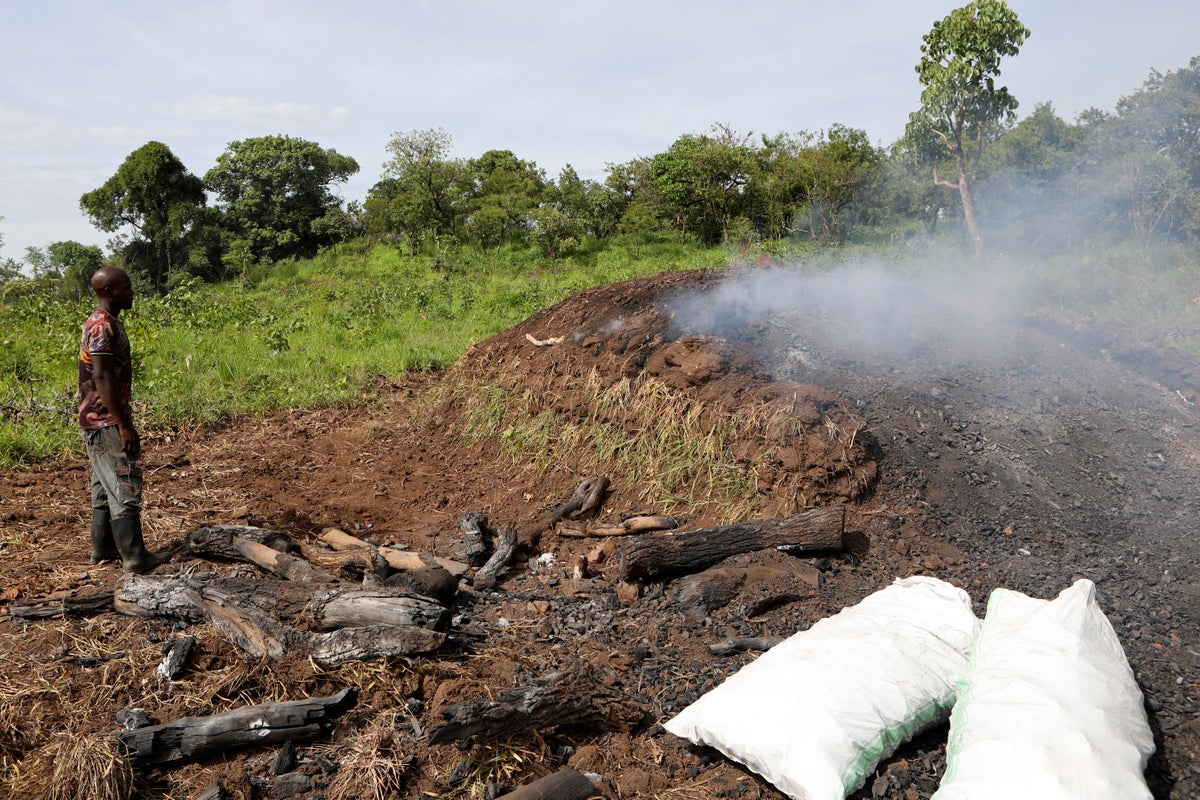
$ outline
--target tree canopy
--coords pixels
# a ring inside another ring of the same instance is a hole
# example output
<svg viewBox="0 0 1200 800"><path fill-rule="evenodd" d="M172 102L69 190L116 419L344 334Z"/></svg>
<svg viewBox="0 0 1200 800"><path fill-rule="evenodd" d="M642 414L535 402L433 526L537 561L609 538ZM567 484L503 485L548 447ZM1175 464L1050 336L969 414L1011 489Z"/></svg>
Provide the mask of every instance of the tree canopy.
<svg viewBox="0 0 1200 800"><path fill-rule="evenodd" d="M330 232L338 227L325 220L327 216L341 214L341 199L331 191L333 186L343 183L360 169L355 160L312 142L284 135L273 135L231 142L204 177L204 186L216 195L217 205L223 215L222 225L233 238L245 242L254 258L269 261L314 254L320 246L335 240Z"/></svg>
<svg viewBox="0 0 1200 800"><path fill-rule="evenodd" d="M922 56L916 68L923 89L920 109L912 114L906 132L918 151L933 164L935 184L958 190L962 204L964 219L974 244L977 259L982 262L984 255L983 239L975 214L971 189L982 154L1001 130L1001 124L1013 120L1018 103L1005 86L996 86L1002 57L1016 55L1030 32L1003 0L975 0L934 24L930 32L923 37ZM938 175L938 165L944 157L953 159L957 180L951 181Z"/></svg>
<svg viewBox="0 0 1200 800"><path fill-rule="evenodd" d="M128 225L134 233L121 249L127 265L132 271L144 273L160 295L168 289L168 278L173 271L188 268L188 238L206 201L201 180L190 173L166 145L152 140L129 155L114 174L100 187L83 195L80 200L80 208L100 230L116 233Z"/></svg>

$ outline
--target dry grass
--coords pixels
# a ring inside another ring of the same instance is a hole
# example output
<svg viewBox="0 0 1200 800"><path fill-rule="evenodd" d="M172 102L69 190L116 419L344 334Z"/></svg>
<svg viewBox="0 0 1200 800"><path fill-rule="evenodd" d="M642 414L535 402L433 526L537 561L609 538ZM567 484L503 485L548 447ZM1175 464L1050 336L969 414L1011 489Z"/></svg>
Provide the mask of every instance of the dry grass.
<svg viewBox="0 0 1200 800"><path fill-rule="evenodd" d="M2 785L8 798L24 800L129 800L143 795L142 787L119 741L114 736L101 734L78 736L69 732L61 732L54 735L50 742L16 765Z"/></svg>
<svg viewBox="0 0 1200 800"><path fill-rule="evenodd" d="M446 783L457 787L451 796L458 797L481 798L486 797L489 784L514 786L545 775L544 765L553 763L553 755L548 745L538 733L532 732L526 735L509 741L482 743L475 745L468 756L445 779ZM531 774L531 769L540 768L536 773Z"/></svg>
<svg viewBox="0 0 1200 800"><path fill-rule="evenodd" d="M408 715L402 706L381 711L371 718L367 724L341 742L320 748L340 765L324 794L328 800L386 800L403 795L405 777L412 763L412 756L405 754L416 748L412 730L402 730L400 725L407 725Z"/></svg>
<svg viewBox="0 0 1200 800"><path fill-rule="evenodd" d="M727 520L747 519L761 512L760 487L784 483L794 495L792 505L797 512L822 493L821 479L805 469L796 470L778 462L780 453L790 453L792 462L808 460L834 466L828 471L830 483L851 472L861 456L860 421L801 415L788 401L748 399L735 408L717 407L652 377L624 378L606 383L596 369L580 375L546 375L534 386L516 363L496 365L461 376L461 381L445 384L428 401L430 407L454 408L464 421L462 437L472 442L490 438L499 442L513 464L524 464L542 472L561 467L583 475L606 475L629 486L641 487L639 502L659 506L666 514L685 508L695 515L705 504L714 506L714 515ZM566 408L560 400L566 396L583 401Z"/></svg>

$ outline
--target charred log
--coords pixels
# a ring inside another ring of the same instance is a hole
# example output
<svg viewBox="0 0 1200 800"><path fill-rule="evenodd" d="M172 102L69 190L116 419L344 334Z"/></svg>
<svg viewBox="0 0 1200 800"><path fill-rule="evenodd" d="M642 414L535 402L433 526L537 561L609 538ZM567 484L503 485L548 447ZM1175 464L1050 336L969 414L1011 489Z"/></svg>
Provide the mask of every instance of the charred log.
<svg viewBox="0 0 1200 800"><path fill-rule="evenodd" d="M472 580L472 586L477 589L490 589L495 587L499 570L506 566L514 553L518 542L517 530L509 525L498 532L496 549L486 563L477 571Z"/></svg>
<svg viewBox="0 0 1200 800"><path fill-rule="evenodd" d="M754 637L730 638L707 646L708 651L714 655L728 655L752 650L757 651L766 651L782 641L784 637L772 636L765 637Z"/></svg>
<svg viewBox="0 0 1200 800"><path fill-rule="evenodd" d="M162 658L156 670L157 674L166 679L173 680L183 673L196 641L194 636L183 636L164 643L162 650Z"/></svg>
<svg viewBox="0 0 1200 800"><path fill-rule="evenodd" d="M250 706L225 713L202 717L188 717L172 722L113 733L127 749L131 761L139 767L176 765L253 746L272 745L288 741L310 741L323 735L332 727L333 721L357 703L357 690L348 688L332 696Z"/></svg>
<svg viewBox="0 0 1200 800"><path fill-rule="evenodd" d="M736 523L671 534L637 536L625 540L621 556L620 580L632 581L671 577L700 571L726 558L742 553L771 548L795 552L842 550L845 527L845 506L835 505L810 510L785 519Z"/></svg>
<svg viewBox="0 0 1200 800"><path fill-rule="evenodd" d="M119 612L136 616L155 617L186 624L209 621L241 649L256 657L279 659L296 650L307 654L324 667L354 661L433 651L445 641L445 634L431 628L445 628L449 621L449 610L427 599L385 594L383 590L327 589L311 594L303 616L311 618L318 627L338 629L326 632L313 632L296 629L278 621L261 608L261 597L271 595L259 586L250 594L236 584L223 587L217 583L200 584L184 578L126 575L114 604Z"/></svg>
<svg viewBox="0 0 1200 800"><path fill-rule="evenodd" d="M334 549L340 551L352 551L362 548L367 548L382 557L391 568L397 570L405 570L418 569L429 566L440 565L456 577L466 572L469 567L464 563L388 546L377 546L332 527L321 534L320 539Z"/></svg>
<svg viewBox="0 0 1200 800"><path fill-rule="evenodd" d="M30 619L45 619L61 617L87 617L113 610L114 593L110 592L103 592L87 594L79 594L73 591L55 592L43 598L24 603L14 603L9 606L8 612L13 618Z"/></svg>
<svg viewBox="0 0 1200 800"><path fill-rule="evenodd" d="M459 528L463 535L465 543L466 560L469 566L479 566L487 560L489 548L487 542L487 516L482 514L473 512L464 512L459 519Z"/></svg>
<svg viewBox="0 0 1200 800"><path fill-rule="evenodd" d="M258 543L282 553L288 552L294 546L291 537L280 531L247 526L231 525L215 525L201 527L190 531L185 538L186 549L192 554L236 561L244 558L234 543L236 538Z"/></svg>

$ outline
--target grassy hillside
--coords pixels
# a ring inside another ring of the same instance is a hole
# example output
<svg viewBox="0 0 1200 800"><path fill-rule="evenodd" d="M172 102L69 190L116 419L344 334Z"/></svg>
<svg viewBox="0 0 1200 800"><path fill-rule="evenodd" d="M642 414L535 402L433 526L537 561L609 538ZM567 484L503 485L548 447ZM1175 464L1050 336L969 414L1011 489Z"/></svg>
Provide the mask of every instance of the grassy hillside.
<svg viewBox="0 0 1200 800"><path fill-rule="evenodd" d="M605 250L570 262L532 263L523 254L461 255L445 258L401 256L392 247L378 246L367 251L346 246L306 261L282 264L240 280L220 285L184 284L164 298L139 295L132 310L122 315L133 345L135 364L135 413L144 431L203 424L244 413L369 401L378 382L410 371L448 366L469 346L582 289L670 270L724 265L727 253L684 245L664 244L643 249L637 257L622 249ZM0 345L0 469L73 454L80 446L74 418L79 327L94 305L91 297L78 304L30 293L0 306Z"/></svg>

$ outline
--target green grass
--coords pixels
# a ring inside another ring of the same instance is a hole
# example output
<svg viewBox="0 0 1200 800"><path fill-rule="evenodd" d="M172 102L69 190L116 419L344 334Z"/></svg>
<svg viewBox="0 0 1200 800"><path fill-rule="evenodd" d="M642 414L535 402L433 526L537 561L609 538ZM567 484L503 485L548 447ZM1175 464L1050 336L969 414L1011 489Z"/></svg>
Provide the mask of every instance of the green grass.
<svg viewBox="0 0 1200 800"><path fill-rule="evenodd" d="M672 241L644 247L637 259L619 245L596 249L575 261L543 262L524 252L462 253L408 257L385 245L364 251L347 244L308 260L255 269L247 279L219 285L184 284L164 298L140 297L123 317L135 354L135 414L144 431L213 423L227 418L275 410L369 402L381 381L412 371L450 366L470 346L585 288L677 269L723 266L726 254ZM34 296L0 306L0 325L7 336L0 345L0 470L75 454L80 443L74 420L79 327L93 306Z"/></svg>

